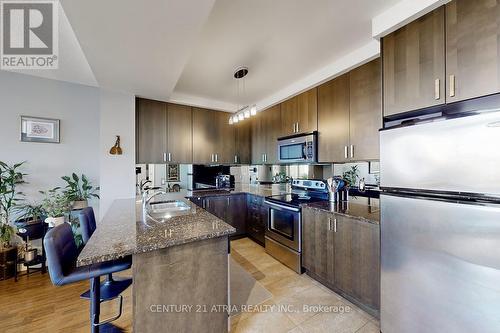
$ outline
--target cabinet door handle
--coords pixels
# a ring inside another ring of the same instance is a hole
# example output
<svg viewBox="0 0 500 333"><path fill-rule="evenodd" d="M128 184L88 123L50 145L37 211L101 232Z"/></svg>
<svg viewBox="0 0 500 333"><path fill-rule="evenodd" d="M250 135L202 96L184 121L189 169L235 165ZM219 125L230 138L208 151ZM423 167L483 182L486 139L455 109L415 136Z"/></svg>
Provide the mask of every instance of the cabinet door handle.
<svg viewBox="0 0 500 333"><path fill-rule="evenodd" d="M354 145L350 145L350 157L353 158L354 158Z"/></svg>
<svg viewBox="0 0 500 333"><path fill-rule="evenodd" d="M449 76L450 90L450 97L454 97L455 95L455 75L451 75Z"/></svg>
<svg viewBox="0 0 500 333"><path fill-rule="evenodd" d="M332 218L328 217L328 231L331 231L331 219Z"/></svg>
<svg viewBox="0 0 500 333"><path fill-rule="evenodd" d="M440 79L436 79L435 82L435 99L438 100L440 99Z"/></svg>
<svg viewBox="0 0 500 333"><path fill-rule="evenodd" d="M296 125L294 122L293 127L293 133L296 133Z"/></svg>
<svg viewBox="0 0 500 333"><path fill-rule="evenodd" d="M299 131L299 122L297 122L296 125L296 133L300 132Z"/></svg>
<svg viewBox="0 0 500 333"><path fill-rule="evenodd" d="M168 161L170 162L172 160L171 153L168 153Z"/></svg>
<svg viewBox="0 0 500 333"><path fill-rule="evenodd" d="M211 154L211 162L214 162L214 154Z"/></svg>
<svg viewBox="0 0 500 333"><path fill-rule="evenodd" d="M348 146L344 146L344 155L345 159L348 159Z"/></svg>
<svg viewBox="0 0 500 333"><path fill-rule="evenodd" d="M165 153L163 153L163 161L166 162L167 160L167 154Z"/></svg>
<svg viewBox="0 0 500 333"><path fill-rule="evenodd" d="M237 155L235 155L234 158L234 163L237 163L238 157L237 159Z"/></svg>
<svg viewBox="0 0 500 333"><path fill-rule="evenodd" d="M334 231L336 234L337 230L337 220L338 219L334 218Z"/></svg>
<svg viewBox="0 0 500 333"><path fill-rule="evenodd" d="M215 154L215 162L218 162L218 154Z"/></svg>

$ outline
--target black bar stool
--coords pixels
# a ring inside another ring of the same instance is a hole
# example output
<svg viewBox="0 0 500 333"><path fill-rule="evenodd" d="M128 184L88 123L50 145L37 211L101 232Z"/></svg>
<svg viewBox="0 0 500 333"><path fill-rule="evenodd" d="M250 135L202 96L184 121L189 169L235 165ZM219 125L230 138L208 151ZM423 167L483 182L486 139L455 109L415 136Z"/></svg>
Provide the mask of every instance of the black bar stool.
<svg viewBox="0 0 500 333"><path fill-rule="evenodd" d="M119 318L122 314L123 302L123 296L120 294L131 285L132 280L128 285L120 284L106 290L106 292L101 293L100 282L100 277L106 275L128 269L130 267L126 262L112 261L76 267L76 263L78 255L78 251L70 225L66 223L64 223L48 231L44 238L44 243L48 264L49 273L51 280L54 285L59 286L86 280L90 280L90 290L82 294L81 298L90 299L90 307L91 333L98 333L100 326L111 322ZM116 316L99 322L100 308L100 303L116 299L119 299L119 311Z"/></svg>
<svg viewBox="0 0 500 333"><path fill-rule="evenodd" d="M83 243L86 244L96 229L96 221L94 211L92 207L87 207L79 211L79 216L80 228L82 235ZM107 288L111 288L113 285L123 283L128 283L128 280L133 281L130 278L126 279L114 279L112 274L108 274L106 281L101 285L101 291L105 293ZM128 264L128 268L130 268L132 264L132 256L128 256L121 259L115 260L117 261Z"/></svg>

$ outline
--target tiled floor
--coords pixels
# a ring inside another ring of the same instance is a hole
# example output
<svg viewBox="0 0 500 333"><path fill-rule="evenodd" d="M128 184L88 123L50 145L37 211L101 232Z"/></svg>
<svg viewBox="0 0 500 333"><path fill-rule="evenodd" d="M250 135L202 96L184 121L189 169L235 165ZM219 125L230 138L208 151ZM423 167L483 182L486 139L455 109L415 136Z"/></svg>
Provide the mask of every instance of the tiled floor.
<svg viewBox="0 0 500 333"><path fill-rule="evenodd" d="M244 268L253 275L255 279L271 292L273 297L257 307L231 318L231 332L290 332L297 333L302 332L379 333L379 323L377 319L364 312L351 303L304 274L297 274L267 254L263 248L248 238L244 238L231 242L231 256Z"/></svg>

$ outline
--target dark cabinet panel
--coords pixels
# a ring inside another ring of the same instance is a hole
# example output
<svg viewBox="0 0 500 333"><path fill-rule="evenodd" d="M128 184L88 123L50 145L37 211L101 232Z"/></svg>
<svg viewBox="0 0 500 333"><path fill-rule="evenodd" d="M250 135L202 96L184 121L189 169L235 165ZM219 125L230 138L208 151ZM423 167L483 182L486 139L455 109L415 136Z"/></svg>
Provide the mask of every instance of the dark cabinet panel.
<svg viewBox="0 0 500 333"><path fill-rule="evenodd" d="M264 111L259 113L251 119L251 158L253 164L260 164L264 163L265 141L266 139L265 134L265 130L263 126Z"/></svg>
<svg viewBox="0 0 500 333"><path fill-rule="evenodd" d="M214 155L218 141L217 137L218 123L216 116L216 112L211 110L199 108L193 108L193 163L200 164L215 162Z"/></svg>
<svg viewBox="0 0 500 333"><path fill-rule="evenodd" d="M265 134L265 164L273 164L277 163L277 140L280 135L281 129L281 114L280 105L277 105L263 112L263 123Z"/></svg>
<svg viewBox="0 0 500 333"><path fill-rule="evenodd" d="M331 230L331 214L326 213L313 209L304 208L303 211L303 229L302 233L303 237L302 246L302 264L305 269L328 282L334 283L334 266L333 243L333 235Z"/></svg>
<svg viewBox="0 0 500 333"><path fill-rule="evenodd" d="M296 133L296 127L298 116L298 100L297 95L281 103L281 135L284 136L291 135Z"/></svg>
<svg viewBox="0 0 500 333"><path fill-rule="evenodd" d="M264 246L265 240L265 232L267 224L268 216L267 208L264 205L263 198L259 196L248 194L247 197L247 205L248 209L247 214L247 225L246 230L248 235L258 243Z"/></svg>
<svg viewBox="0 0 500 333"><path fill-rule="evenodd" d="M294 135L292 134L311 132L317 130L317 88L313 88L289 99L281 103L281 136Z"/></svg>
<svg viewBox="0 0 500 333"><path fill-rule="evenodd" d="M381 68L380 57L351 71L350 74L350 108L349 131L350 142L349 157L353 160L374 160L379 159L379 130L382 126L382 113L381 80Z"/></svg>
<svg viewBox="0 0 500 333"><path fill-rule="evenodd" d="M442 104L445 102L445 36L444 7L441 7L401 28L382 39L383 75L384 116L389 116L405 112ZM470 1L471 4L477 1Z"/></svg>
<svg viewBox="0 0 500 333"><path fill-rule="evenodd" d="M257 164L273 164L277 162L277 156L276 147L277 139L280 135L281 129L281 116L280 105L276 105L257 114L252 120L252 163Z"/></svg>
<svg viewBox="0 0 500 333"><path fill-rule="evenodd" d="M378 225L339 215L335 215L336 223L335 244L335 283L336 287L368 306L376 310L379 309L380 289L380 245L379 234L380 230Z"/></svg>
<svg viewBox="0 0 500 333"><path fill-rule="evenodd" d="M349 81L349 72L336 78L318 87L318 158L319 162L340 162L348 160L349 128L349 113L350 101L349 90L350 86Z"/></svg>
<svg viewBox="0 0 500 333"><path fill-rule="evenodd" d="M230 196L229 205L228 223L234 227L238 231L232 236L237 236L244 235L246 232L247 208L247 201L246 194L234 194Z"/></svg>
<svg viewBox="0 0 500 333"><path fill-rule="evenodd" d="M193 148L192 140L193 136L192 129L192 112L191 107L175 104L171 104L169 103L167 107L168 113L168 129L167 133L168 137L167 144L168 142L168 148L167 161L175 163L192 163L193 153L192 146Z"/></svg>
<svg viewBox="0 0 500 333"><path fill-rule="evenodd" d="M213 197L209 197L205 198L205 209L212 214L225 221L228 221L229 209L229 203L230 199L229 196L215 196Z"/></svg>
<svg viewBox="0 0 500 333"><path fill-rule="evenodd" d="M252 121L243 121L245 122L238 123L234 125L235 131L236 143L236 147L234 163L245 164L251 164L251 133Z"/></svg>
<svg viewBox="0 0 500 333"><path fill-rule="evenodd" d="M167 148L167 104L163 102L143 99L136 99L136 163L164 163L166 158Z"/></svg>
<svg viewBox="0 0 500 333"><path fill-rule="evenodd" d="M305 207L303 211L302 265L311 275L348 298L364 306L374 313L379 309L380 289L380 229L378 224L371 223L342 215L336 214Z"/></svg>
<svg viewBox="0 0 500 333"><path fill-rule="evenodd" d="M217 126L215 154L216 154L216 162L225 164L234 163L235 147L235 130L234 126L229 124L229 119L232 114L225 112L215 111L216 113Z"/></svg>
<svg viewBox="0 0 500 333"><path fill-rule="evenodd" d="M500 44L500 5L498 1L484 0L453 0L446 5L446 46L447 88L446 97L448 102L453 102L500 92L500 58L499 54Z"/></svg>
<svg viewBox="0 0 500 333"><path fill-rule="evenodd" d="M297 104L298 108L297 121L297 133L305 133L315 131L317 130L317 88L313 88L297 96Z"/></svg>

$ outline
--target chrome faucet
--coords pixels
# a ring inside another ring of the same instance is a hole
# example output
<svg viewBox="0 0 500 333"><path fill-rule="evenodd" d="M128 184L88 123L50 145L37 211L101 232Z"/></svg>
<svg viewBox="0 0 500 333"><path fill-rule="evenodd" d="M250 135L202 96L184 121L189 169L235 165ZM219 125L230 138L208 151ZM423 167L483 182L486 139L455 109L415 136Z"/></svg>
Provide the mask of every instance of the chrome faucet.
<svg viewBox="0 0 500 333"><path fill-rule="evenodd" d="M168 194L168 193L162 190L154 192L154 193L148 196L148 192L147 190L142 193L142 199L143 209L147 208L146 207L150 202L153 198L161 194Z"/></svg>

